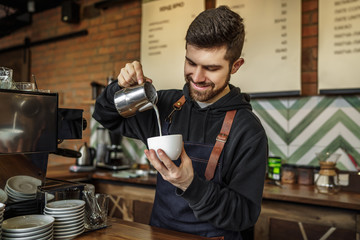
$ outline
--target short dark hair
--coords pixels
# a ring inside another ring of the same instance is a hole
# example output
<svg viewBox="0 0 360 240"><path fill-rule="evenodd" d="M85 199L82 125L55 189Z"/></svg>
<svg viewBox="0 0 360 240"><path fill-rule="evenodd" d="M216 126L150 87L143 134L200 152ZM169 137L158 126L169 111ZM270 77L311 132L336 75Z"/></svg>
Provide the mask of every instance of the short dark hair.
<svg viewBox="0 0 360 240"><path fill-rule="evenodd" d="M225 59L230 61L230 64L234 63L240 56L242 51L245 34L243 20L240 15L232 11L226 6L220 6L217 8L209 9L204 11L197 16L189 26L186 36L186 45L189 44L201 48L209 48L220 47L226 45L227 49L225 56Z"/></svg>

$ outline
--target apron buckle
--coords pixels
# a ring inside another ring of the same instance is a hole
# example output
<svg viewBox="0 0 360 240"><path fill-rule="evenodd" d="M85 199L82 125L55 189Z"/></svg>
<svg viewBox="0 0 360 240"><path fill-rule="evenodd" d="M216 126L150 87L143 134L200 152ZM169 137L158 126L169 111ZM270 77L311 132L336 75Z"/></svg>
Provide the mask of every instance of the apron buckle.
<svg viewBox="0 0 360 240"><path fill-rule="evenodd" d="M216 141L217 141L221 142L226 143L228 136L227 134L221 133L217 136Z"/></svg>

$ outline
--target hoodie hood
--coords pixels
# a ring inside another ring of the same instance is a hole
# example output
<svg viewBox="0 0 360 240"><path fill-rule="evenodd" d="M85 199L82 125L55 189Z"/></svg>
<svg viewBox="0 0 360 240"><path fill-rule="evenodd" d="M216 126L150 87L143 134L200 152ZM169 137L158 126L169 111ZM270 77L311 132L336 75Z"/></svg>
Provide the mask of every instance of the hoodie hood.
<svg viewBox="0 0 360 240"><path fill-rule="evenodd" d="M185 84L183 88L183 93L185 96L187 103L191 105L190 109L192 108L199 113L202 112L203 114L201 118L197 117L195 118L202 123L195 130L190 127L187 128L188 132L185 132L185 139L191 139L191 137L194 133L199 136L202 136L201 142L206 142L209 132L209 127L213 126L217 122L216 118L208 118L209 115L220 117L224 116L225 113L230 110L252 110L250 103L250 96L241 92L240 88L234 86L230 84L230 92L212 104L206 107L202 108L199 106L197 102L190 97L188 84ZM189 111L186 120L188 126L195 123L191 123L193 111ZM211 135L218 134L218 130L216 133L210 133Z"/></svg>
<svg viewBox="0 0 360 240"><path fill-rule="evenodd" d="M193 100L190 96L188 84L185 84L183 88L183 92L185 96L187 101L191 102L194 106L196 108L200 111L209 111L213 114L217 113L222 114L230 110L237 110L245 108L251 110L252 110L252 108L250 104L250 97L249 95L245 93L241 93L241 92L240 88L234 86L230 84L229 83L230 91L230 92L218 100L214 103L204 108L200 108L196 101Z"/></svg>

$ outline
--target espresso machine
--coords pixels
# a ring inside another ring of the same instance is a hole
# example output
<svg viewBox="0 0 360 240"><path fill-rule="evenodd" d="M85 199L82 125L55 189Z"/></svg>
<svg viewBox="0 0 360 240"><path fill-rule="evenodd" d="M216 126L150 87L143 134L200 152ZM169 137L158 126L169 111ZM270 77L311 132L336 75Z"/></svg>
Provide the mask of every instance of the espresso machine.
<svg viewBox="0 0 360 240"><path fill-rule="evenodd" d="M54 200L58 200L56 192L60 192L67 198L81 198L82 191L85 185L81 183L65 182L59 181L55 179L47 179L46 174L49 154L56 154L73 158L80 157L80 153L74 150L58 148L58 144L67 139L82 139L82 132L86 127L86 122L83 118L83 110L79 109L63 109L58 107L58 94L33 91L20 91L16 90L0 89L0 188L5 191L8 184L8 180L15 176L22 180L30 178L40 182L37 186L36 198L17 200L12 202L7 201L4 215L4 219L15 216L27 214L36 214L41 213L44 205L44 196L52 195ZM30 182L25 182L25 184L33 184Z"/></svg>

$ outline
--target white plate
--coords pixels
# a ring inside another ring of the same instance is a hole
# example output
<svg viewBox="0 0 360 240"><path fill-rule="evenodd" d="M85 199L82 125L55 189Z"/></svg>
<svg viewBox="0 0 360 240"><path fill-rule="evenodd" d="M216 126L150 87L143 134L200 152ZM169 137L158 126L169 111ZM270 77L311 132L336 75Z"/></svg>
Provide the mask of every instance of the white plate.
<svg viewBox="0 0 360 240"><path fill-rule="evenodd" d="M56 201L49 203L46 205L46 209L52 211L68 211L81 208L82 207L85 205L85 201L81 200L76 200L73 199L69 200L62 200Z"/></svg>
<svg viewBox="0 0 360 240"><path fill-rule="evenodd" d="M21 239L22 240L37 240L48 236L53 234L53 229L51 228L44 232L37 234L29 236L12 237L7 235L4 232L2 235L2 239L5 240Z"/></svg>
<svg viewBox="0 0 360 240"><path fill-rule="evenodd" d="M62 228L54 228L54 232L55 236L57 234L61 234L67 232L67 233L69 232L76 231L74 232L81 230L83 227L84 229L84 224L80 224L82 225L72 226L74 227Z"/></svg>
<svg viewBox="0 0 360 240"><path fill-rule="evenodd" d="M50 210L45 207L44 212L48 215L61 215L65 214L63 215L75 214L81 212L85 210L85 206L82 207L77 209L66 211L58 211Z"/></svg>
<svg viewBox="0 0 360 240"><path fill-rule="evenodd" d="M30 176L22 175L17 175L19 176L14 176L8 179L6 184L7 186L8 187L15 191L19 193L26 194L36 194L37 190L37 187L41 185L42 184L41 180L38 179Z"/></svg>
<svg viewBox="0 0 360 240"><path fill-rule="evenodd" d="M54 195L50 193L46 193L46 198L48 199L45 199L49 202L51 201L56 197Z"/></svg>
<svg viewBox="0 0 360 240"><path fill-rule="evenodd" d="M48 227L49 226L55 222L55 218L51 216L43 215L28 215L24 216L20 216L11 218L4 221L3 221L2 225L2 229L3 233L6 232L27 232L34 231L39 229Z"/></svg>
<svg viewBox="0 0 360 240"><path fill-rule="evenodd" d="M44 210L44 214L47 215L53 216L55 219L60 218L68 218L70 217L75 218L82 215L83 217L85 212L85 211L83 208L83 210L75 212L70 212L66 214L55 214L51 212L46 212L48 211Z"/></svg>
<svg viewBox="0 0 360 240"><path fill-rule="evenodd" d="M54 229L58 228L59 227L61 228L66 227L70 227L76 225L80 225L85 223L84 219L79 219L74 221L72 220L59 222L55 221L54 224Z"/></svg>
<svg viewBox="0 0 360 240"><path fill-rule="evenodd" d="M49 232L51 233L43 237L38 238L40 237L38 237L35 239L32 240L53 240L53 232ZM3 240L22 240L25 238L3 238Z"/></svg>
<svg viewBox="0 0 360 240"><path fill-rule="evenodd" d="M55 218L55 222L63 222L72 221L76 221L80 220L79 221L84 219L84 214L80 214L82 215L71 217L56 217L52 216Z"/></svg>
<svg viewBox="0 0 360 240"><path fill-rule="evenodd" d="M83 233L85 230L85 228L83 228L77 231L68 232L67 234L55 234L54 232L54 239L70 239L74 238L79 235Z"/></svg>
<svg viewBox="0 0 360 240"><path fill-rule="evenodd" d="M6 193L3 189L0 189L0 203L5 203L7 201L8 197Z"/></svg>
<svg viewBox="0 0 360 240"><path fill-rule="evenodd" d="M76 226L80 225L84 225L85 223L84 219L80 219L82 220L73 221L61 222L57 222L55 221L54 225L54 229L61 228L59 229L63 228L67 228Z"/></svg>
<svg viewBox="0 0 360 240"><path fill-rule="evenodd" d="M41 228L37 230L33 231L16 233L12 232L4 232L3 235L4 236L15 238L19 238L32 236L41 234L42 233L46 232L50 230L53 230L53 224L52 224L47 227Z"/></svg>
<svg viewBox="0 0 360 240"><path fill-rule="evenodd" d="M7 193L9 200L22 201L35 199L36 197L36 195L21 196L21 195L14 194L10 192L7 191L6 193Z"/></svg>
<svg viewBox="0 0 360 240"><path fill-rule="evenodd" d="M20 197L23 198L21 197L27 198L36 196L36 192L34 193L29 194L18 192L17 191L12 189L8 186L6 184L5 189L6 193L10 196L16 197Z"/></svg>
<svg viewBox="0 0 360 240"><path fill-rule="evenodd" d="M4 203L0 203L0 211L3 211L5 208L5 204Z"/></svg>
<svg viewBox="0 0 360 240"><path fill-rule="evenodd" d="M80 222L76 224L71 223L66 225L58 225L54 227L54 231L65 232L63 231L72 230L82 227L80 226L85 226L85 224L83 220L82 222Z"/></svg>
<svg viewBox="0 0 360 240"><path fill-rule="evenodd" d="M38 239L39 240L53 240L53 233L50 234L42 238Z"/></svg>

